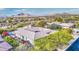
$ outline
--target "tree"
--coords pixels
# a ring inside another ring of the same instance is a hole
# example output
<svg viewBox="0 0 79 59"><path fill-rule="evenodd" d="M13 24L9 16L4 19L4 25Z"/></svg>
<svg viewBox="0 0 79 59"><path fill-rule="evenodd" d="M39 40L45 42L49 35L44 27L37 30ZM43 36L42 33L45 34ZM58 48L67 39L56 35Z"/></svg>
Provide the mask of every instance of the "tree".
<svg viewBox="0 0 79 59"><path fill-rule="evenodd" d="M72 29L70 28L63 28L59 30L62 31L72 34L70 33L72 33Z"/></svg>
<svg viewBox="0 0 79 59"><path fill-rule="evenodd" d="M50 23L51 23L55 20L52 18L48 18L47 22Z"/></svg>
<svg viewBox="0 0 79 59"><path fill-rule="evenodd" d="M63 18L59 17L57 17L53 20L59 22L63 22Z"/></svg>
<svg viewBox="0 0 79 59"><path fill-rule="evenodd" d="M32 26L39 27L44 27L46 24L46 22L42 20L41 21L37 21L32 24Z"/></svg>
<svg viewBox="0 0 79 59"><path fill-rule="evenodd" d="M13 31L17 29L18 28L12 27L10 27L5 30L9 31Z"/></svg>
<svg viewBox="0 0 79 59"><path fill-rule="evenodd" d="M7 30L5 29L0 28L0 34L1 34L5 31Z"/></svg>
<svg viewBox="0 0 79 59"><path fill-rule="evenodd" d="M15 26L18 28L22 27L26 25L26 23L22 22L20 23L19 23Z"/></svg>
<svg viewBox="0 0 79 59"><path fill-rule="evenodd" d="M61 26L56 24L51 24L53 25L48 25L48 28L55 30L58 29L62 29L62 27Z"/></svg>
<svg viewBox="0 0 79 59"><path fill-rule="evenodd" d="M5 19L7 20L6 21L9 23L13 22L11 21L14 20L13 18L9 17Z"/></svg>
<svg viewBox="0 0 79 59"><path fill-rule="evenodd" d="M34 46L35 44L34 50L38 50L45 51L51 50L49 51L56 49L56 43L51 41L51 39L47 39L51 37L43 37L45 38L36 39L34 42Z"/></svg>
<svg viewBox="0 0 79 59"><path fill-rule="evenodd" d="M79 21L79 17L75 16L72 16L65 18L64 21L65 22L69 23L67 22L73 22L74 24L75 21Z"/></svg>
<svg viewBox="0 0 79 59"><path fill-rule="evenodd" d="M34 49L37 50L42 50L40 51L44 50L48 51L48 50L52 51L50 50L56 50L57 48L61 48L66 45L67 45L69 41L73 38L72 35L67 32L63 31L59 31L57 32L56 32L47 36L34 40L34 47L35 45Z"/></svg>
<svg viewBox="0 0 79 59"><path fill-rule="evenodd" d="M78 28L79 28L79 22L75 22L75 27Z"/></svg>
<svg viewBox="0 0 79 59"><path fill-rule="evenodd" d="M44 27L46 24L46 22L42 20L40 21L35 22L31 25L33 26L38 27Z"/></svg>

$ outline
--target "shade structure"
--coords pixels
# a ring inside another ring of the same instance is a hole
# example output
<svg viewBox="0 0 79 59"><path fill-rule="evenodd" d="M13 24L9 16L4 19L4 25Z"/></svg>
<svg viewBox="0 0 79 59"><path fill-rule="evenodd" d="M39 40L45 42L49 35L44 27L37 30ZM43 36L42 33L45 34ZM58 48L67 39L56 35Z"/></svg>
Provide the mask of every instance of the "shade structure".
<svg viewBox="0 0 79 59"><path fill-rule="evenodd" d="M4 36L8 35L8 32L3 32L2 35Z"/></svg>

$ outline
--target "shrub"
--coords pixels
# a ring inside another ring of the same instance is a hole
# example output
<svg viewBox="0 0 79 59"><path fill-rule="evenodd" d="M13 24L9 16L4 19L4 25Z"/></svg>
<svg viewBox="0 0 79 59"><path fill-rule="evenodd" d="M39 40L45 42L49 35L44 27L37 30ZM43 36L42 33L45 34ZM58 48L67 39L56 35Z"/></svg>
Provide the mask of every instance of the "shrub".
<svg viewBox="0 0 79 59"><path fill-rule="evenodd" d="M5 36L4 39L4 41L8 42L10 45L14 47L18 46L18 44L16 40L8 36Z"/></svg>
<svg viewBox="0 0 79 59"><path fill-rule="evenodd" d="M58 29L62 29L62 27L61 26L56 24L51 24L53 25L49 25L48 28L55 30Z"/></svg>
<svg viewBox="0 0 79 59"><path fill-rule="evenodd" d="M42 20L40 21L35 22L31 25L33 26L38 27L44 27L46 24L46 22Z"/></svg>
<svg viewBox="0 0 79 59"><path fill-rule="evenodd" d="M0 28L0 34L1 34L5 31L7 30L5 29Z"/></svg>

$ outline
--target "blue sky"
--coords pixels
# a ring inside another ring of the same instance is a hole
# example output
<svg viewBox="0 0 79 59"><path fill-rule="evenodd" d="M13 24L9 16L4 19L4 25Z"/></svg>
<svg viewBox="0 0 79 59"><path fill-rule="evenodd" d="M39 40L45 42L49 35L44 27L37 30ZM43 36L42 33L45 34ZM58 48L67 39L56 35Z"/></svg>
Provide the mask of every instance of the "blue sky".
<svg viewBox="0 0 79 59"><path fill-rule="evenodd" d="M36 15L44 15L58 13L79 13L79 8L0 8L0 16L8 16L15 15L19 13L23 13L22 12L27 14Z"/></svg>

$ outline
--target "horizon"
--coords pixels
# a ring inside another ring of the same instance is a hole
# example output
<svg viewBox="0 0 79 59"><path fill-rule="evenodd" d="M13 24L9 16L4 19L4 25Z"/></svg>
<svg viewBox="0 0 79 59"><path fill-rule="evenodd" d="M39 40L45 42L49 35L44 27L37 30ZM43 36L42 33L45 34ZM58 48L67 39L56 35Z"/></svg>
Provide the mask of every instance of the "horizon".
<svg viewBox="0 0 79 59"><path fill-rule="evenodd" d="M0 16L10 16L15 15L21 13L30 14L31 15L38 16L45 15L49 15L59 13L66 13L75 14L79 14L79 8L0 8Z"/></svg>

